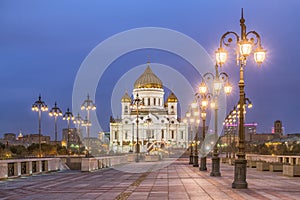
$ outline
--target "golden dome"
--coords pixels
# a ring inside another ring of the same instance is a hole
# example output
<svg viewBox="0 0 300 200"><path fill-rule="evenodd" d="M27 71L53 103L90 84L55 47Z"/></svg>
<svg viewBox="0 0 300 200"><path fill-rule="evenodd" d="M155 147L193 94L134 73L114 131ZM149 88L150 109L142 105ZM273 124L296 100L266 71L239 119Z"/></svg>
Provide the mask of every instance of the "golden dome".
<svg viewBox="0 0 300 200"><path fill-rule="evenodd" d="M126 91L125 94L123 96L121 101L124 102L131 102L132 101L130 97Z"/></svg>
<svg viewBox="0 0 300 200"><path fill-rule="evenodd" d="M178 102L178 100L174 93L172 92L169 96L167 100L168 103L171 103Z"/></svg>
<svg viewBox="0 0 300 200"><path fill-rule="evenodd" d="M140 88L163 88L163 85L161 80L154 74L149 65L148 65L146 69L142 75L135 81L134 86L135 89Z"/></svg>

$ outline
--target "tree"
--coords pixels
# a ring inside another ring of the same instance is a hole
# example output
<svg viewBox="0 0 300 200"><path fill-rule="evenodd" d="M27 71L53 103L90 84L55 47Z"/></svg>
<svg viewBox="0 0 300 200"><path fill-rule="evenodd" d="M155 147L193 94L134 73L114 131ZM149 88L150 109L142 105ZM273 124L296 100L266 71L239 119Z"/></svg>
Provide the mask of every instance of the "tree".
<svg viewBox="0 0 300 200"><path fill-rule="evenodd" d="M57 153L57 149L56 145L46 144L42 144L42 146L41 146L43 154L48 155L56 155Z"/></svg>
<svg viewBox="0 0 300 200"><path fill-rule="evenodd" d="M4 150L5 148L5 144L4 144L0 142L0 149Z"/></svg>
<svg viewBox="0 0 300 200"><path fill-rule="evenodd" d="M13 146L10 146L10 150L14 155L14 156L18 157L22 157L28 155L27 149L22 145L17 145Z"/></svg>
<svg viewBox="0 0 300 200"><path fill-rule="evenodd" d="M39 155L39 144L34 143L32 144L31 145L27 147L28 153L30 155L35 155L35 156Z"/></svg>

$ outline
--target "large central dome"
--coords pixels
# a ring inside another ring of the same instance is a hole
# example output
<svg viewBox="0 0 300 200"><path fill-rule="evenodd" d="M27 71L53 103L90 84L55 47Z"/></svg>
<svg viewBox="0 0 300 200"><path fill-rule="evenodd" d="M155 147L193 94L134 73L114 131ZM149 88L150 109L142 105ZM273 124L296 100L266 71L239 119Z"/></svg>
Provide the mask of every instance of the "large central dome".
<svg viewBox="0 0 300 200"><path fill-rule="evenodd" d="M154 74L149 65L148 65L146 69L142 75L135 81L134 86L135 89L142 88L163 88L163 85L161 80Z"/></svg>

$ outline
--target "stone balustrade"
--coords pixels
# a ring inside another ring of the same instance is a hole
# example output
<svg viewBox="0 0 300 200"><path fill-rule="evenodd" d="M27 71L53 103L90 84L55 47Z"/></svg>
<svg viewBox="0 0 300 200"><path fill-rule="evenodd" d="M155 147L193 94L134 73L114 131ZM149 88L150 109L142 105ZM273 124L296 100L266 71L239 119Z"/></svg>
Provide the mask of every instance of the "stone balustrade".
<svg viewBox="0 0 300 200"><path fill-rule="evenodd" d="M295 165L300 165L300 156L277 156L277 162L278 162L286 164Z"/></svg>
<svg viewBox="0 0 300 200"><path fill-rule="evenodd" d="M276 155L266 155L250 154L246 154L246 158L247 160L256 161L260 161L273 162L277 162L278 158L278 156Z"/></svg>
<svg viewBox="0 0 300 200"><path fill-rule="evenodd" d="M300 156L295 156L289 155L291 156L275 155L265 155L247 154L246 157L248 166L250 167L249 163L253 163L255 162L258 167L257 170L262 171L282 171L283 175L292 177L295 176L300 176Z"/></svg>
<svg viewBox="0 0 300 200"><path fill-rule="evenodd" d="M104 168L108 168L110 167L128 163L128 160L127 155L123 155L125 156L117 156L99 157L92 157L82 158L81 163L81 171L85 172L89 172Z"/></svg>
<svg viewBox="0 0 300 200"><path fill-rule="evenodd" d="M44 173L44 172L57 171L61 170L63 167L63 165L60 158L33 158L29 159L18 159L4 160L0 160L0 179L13 178L13 177L28 176L33 174Z"/></svg>
<svg viewBox="0 0 300 200"><path fill-rule="evenodd" d="M269 169L270 163L265 161L257 161L256 163L256 167L257 171L269 171Z"/></svg>

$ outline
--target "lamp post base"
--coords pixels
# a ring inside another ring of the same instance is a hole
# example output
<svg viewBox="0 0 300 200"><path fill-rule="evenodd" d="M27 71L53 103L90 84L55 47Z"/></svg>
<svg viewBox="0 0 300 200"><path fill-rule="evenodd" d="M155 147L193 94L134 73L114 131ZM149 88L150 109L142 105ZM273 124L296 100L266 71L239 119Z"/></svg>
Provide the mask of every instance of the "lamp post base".
<svg viewBox="0 0 300 200"><path fill-rule="evenodd" d="M248 183L246 181L246 171L247 165L246 167L247 161L246 159L236 159L234 163L235 167L234 172L234 182L232 184L232 188L241 189L247 189L248 187Z"/></svg>
<svg viewBox="0 0 300 200"><path fill-rule="evenodd" d="M210 174L210 176L214 176L216 177L221 176L220 169L220 157L219 159L218 155L216 155L212 157L212 170Z"/></svg>
<svg viewBox="0 0 300 200"><path fill-rule="evenodd" d="M198 159L198 155L194 155L193 158L193 167L199 167Z"/></svg>
<svg viewBox="0 0 300 200"><path fill-rule="evenodd" d="M193 160L193 155L190 155L189 158L189 164L193 164L194 163Z"/></svg>
<svg viewBox="0 0 300 200"><path fill-rule="evenodd" d="M140 160L140 154L139 156L140 151L140 147L138 142L137 141L136 148L136 160L134 161L139 162Z"/></svg>
<svg viewBox="0 0 300 200"><path fill-rule="evenodd" d="M139 153L136 153L136 157L135 161L138 162L140 162L139 155Z"/></svg>
<svg viewBox="0 0 300 200"><path fill-rule="evenodd" d="M201 157L200 162L200 166L199 170L202 171L207 171L206 162L206 157Z"/></svg>

